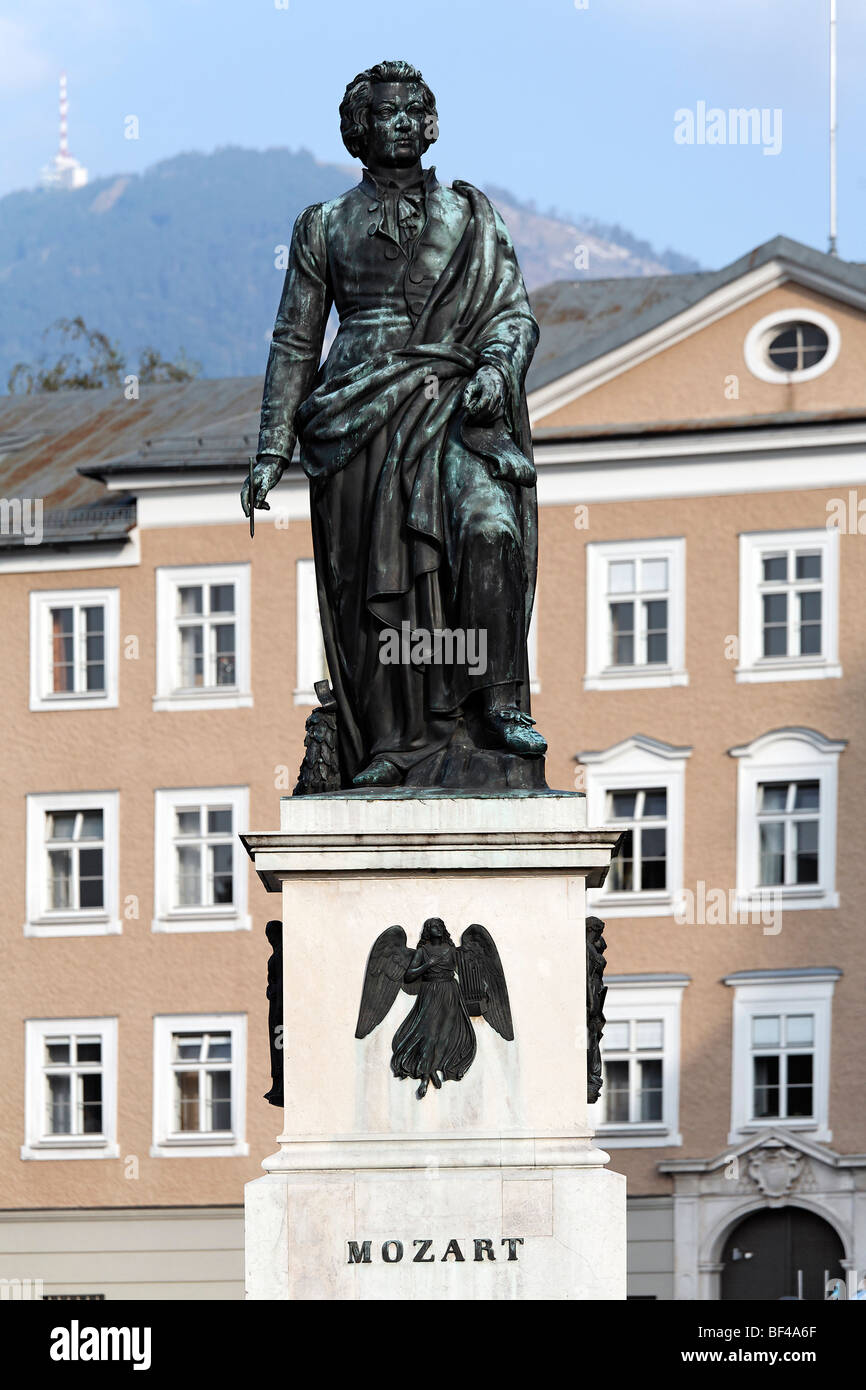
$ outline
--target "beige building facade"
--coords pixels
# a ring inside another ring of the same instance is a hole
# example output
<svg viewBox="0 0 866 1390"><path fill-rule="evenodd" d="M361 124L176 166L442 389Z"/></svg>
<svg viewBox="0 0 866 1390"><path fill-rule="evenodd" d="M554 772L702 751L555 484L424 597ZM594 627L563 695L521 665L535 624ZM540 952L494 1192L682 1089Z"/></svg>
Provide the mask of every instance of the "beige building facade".
<svg viewBox="0 0 866 1390"><path fill-rule="evenodd" d="M540 573L533 635L534 713L549 741L548 784L586 791L590 821L623 829L621 855L592 908L606 923L608 982L599 1140L628 1180L632 1298L820 1297L826 1275L856 1281L866 1268L866 1098L859 1060L866 1024L866 952L860 940L859 793L866 771L861 731L866 690L866 414L858 397L866 356L866 271L780 238L719 273L554 285L535 296L543 336L530 384L540 507ZM264 924L275 911L248 865L237 834L277 826L279 797L293 788L314 681L324 674L317 624L305 482L296 470L282 482L252 542L236 496L254 437L259 382L229 381L143 389L138 399L7 398L0 409L4 507L0 554L7 741L0 825L5 851L3 1037L7 1060L0 1089L0 1278L42 1280L47 1295L153 1298L242 1297L241 1192L272 1148L281 1117L261 1099L269 1086Z"/></svg>

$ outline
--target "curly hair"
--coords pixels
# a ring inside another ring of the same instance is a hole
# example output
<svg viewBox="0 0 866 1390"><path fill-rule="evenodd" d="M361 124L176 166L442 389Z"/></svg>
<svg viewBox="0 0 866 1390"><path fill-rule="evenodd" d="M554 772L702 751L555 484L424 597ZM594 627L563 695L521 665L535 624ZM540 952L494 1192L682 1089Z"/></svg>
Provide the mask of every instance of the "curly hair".
<svg viewBox="0 0 866 1390"><path fill-rule="evenodd" d="M454 945L452 939L444 924L443 920L439 918L430 918L424 922L418 946L426 944L431 940L431 929L435 926L441 928L444 934L444 940L446 944Z"/></svg>
<svg viewBox="0 0 866 1390"><path fill-rule="evenodd" d="M385 60L358 74L347 86L340 107L340 124L342 141L353 158L364 158L368 134L368 116L373 83L417 83L421 90L423 105L428 119L425 123L424 151L436 140L437 112L435 98L418 69L402 60ZM434 134L427 136L431 117Z"/></svg>

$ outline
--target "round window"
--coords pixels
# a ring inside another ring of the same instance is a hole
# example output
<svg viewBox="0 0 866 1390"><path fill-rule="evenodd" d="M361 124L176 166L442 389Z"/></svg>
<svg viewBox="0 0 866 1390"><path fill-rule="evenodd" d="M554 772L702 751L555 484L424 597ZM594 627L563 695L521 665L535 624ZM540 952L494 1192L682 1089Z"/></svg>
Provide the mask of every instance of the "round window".
<svg viewBox="0 0 866 1390"><path fill-rule="evenodd" d="M783 326L769 337L766 349L768 359L777 369L786 372L801 372L818 364L827 354L829 347L828 334L816 323L798 321Z"/></svg>

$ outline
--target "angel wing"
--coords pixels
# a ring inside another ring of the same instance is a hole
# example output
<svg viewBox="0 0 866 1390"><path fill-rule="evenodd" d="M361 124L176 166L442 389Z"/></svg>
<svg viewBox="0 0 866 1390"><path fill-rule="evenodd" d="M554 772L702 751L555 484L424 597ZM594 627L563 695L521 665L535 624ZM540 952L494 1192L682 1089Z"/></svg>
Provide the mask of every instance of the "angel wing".
<svg viewBox="0 0 866 1390"><path fill-rule="evenodd" d="M407 944L406 933L400 925L394 925L382 932L372 947L367 964L355 1034L356 1038L364 1038L383 1020L390 1009L401 987L409 994L418 994L420 983L404 984L404 975L415 953Z"/></svg>
<svg viewBox="0 0 866 1390"><path fill-rule="evenodd" d="M505 1040L513 1040L514 1032L507 987L499 954L492 936L481 924L471 924L462 934L459 952L461 988L470 1013L481 1014Z"/></svg>

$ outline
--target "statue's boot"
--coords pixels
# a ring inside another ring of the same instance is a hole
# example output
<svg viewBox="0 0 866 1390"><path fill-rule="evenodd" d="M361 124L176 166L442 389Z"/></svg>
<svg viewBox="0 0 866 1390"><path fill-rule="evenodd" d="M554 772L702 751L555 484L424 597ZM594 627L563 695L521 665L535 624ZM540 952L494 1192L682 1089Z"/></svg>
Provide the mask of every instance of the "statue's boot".
<svg viewBox="0 0 866 1390"><path fill-rule="evenodd" d="M535 721L515 705L491 708L483 715L485 728L493 735L502 748L522 756L541 756L546 753L548 745L543 736L533 728Z"/></svg>
<svg viewBox="0 0 866 1390"><path fill-rule="evenodd" d="M400 769L388 759L381 757L377 757L364 769L353 778L353 787L381 786L387 787L400 785L403 779Z"/></svg>
<svg viewBox="0 0 866 1390"><path fill-rule="evenodd" d="M442 1089L442 1082L436 1072L435 1072L430 1075L430 1079L436 1089Z"/></svg>
<svg viewBox="0 0 866 1390"><path fill-rule="evenodd" d="M425 1097L428 1087L428 1081L425 1077L421 1082L416 1091L416 1096L419 1100Z"/></svg>

